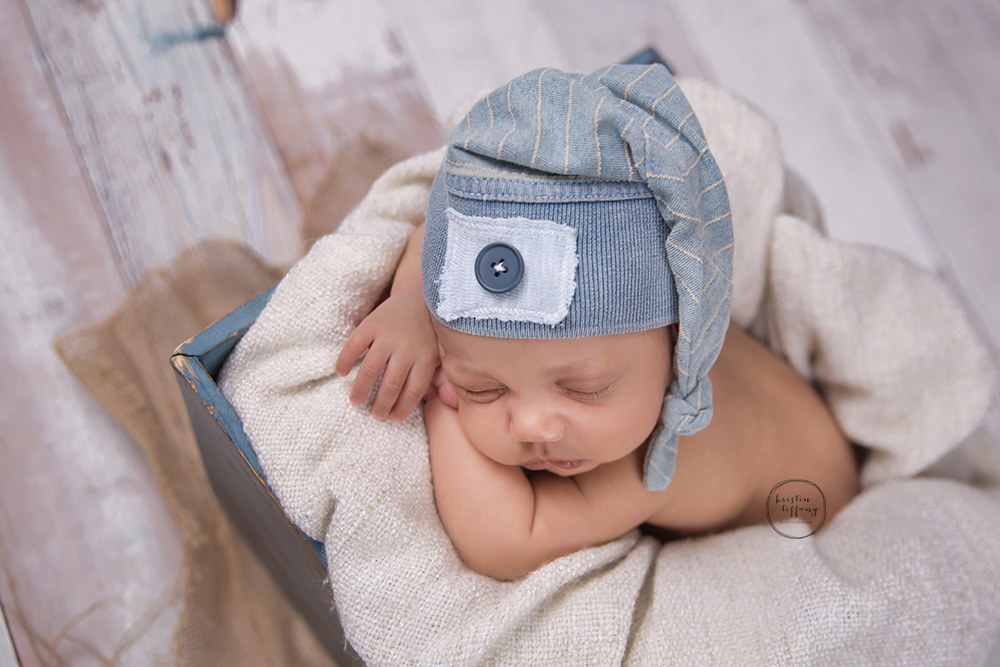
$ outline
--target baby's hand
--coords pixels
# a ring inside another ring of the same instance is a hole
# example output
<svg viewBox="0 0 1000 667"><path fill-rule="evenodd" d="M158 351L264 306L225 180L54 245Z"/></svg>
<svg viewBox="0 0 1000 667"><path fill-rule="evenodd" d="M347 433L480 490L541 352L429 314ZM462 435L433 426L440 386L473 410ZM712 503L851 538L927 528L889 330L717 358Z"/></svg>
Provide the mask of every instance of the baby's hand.
<svg viewBox="0 0 1000 667"><path fill-rule="evenodd" d="M428 391L439 363L437 341L422 294L409 291L398 291L390 296L362 321L346 342L337 359L336 370L339 376L347 376L360 355L368 349L355 380L349 398L354 405L364 404L380 373L384 372L372 410L372 415L380 420L388 416L395 422L403 422Z"/></svg>

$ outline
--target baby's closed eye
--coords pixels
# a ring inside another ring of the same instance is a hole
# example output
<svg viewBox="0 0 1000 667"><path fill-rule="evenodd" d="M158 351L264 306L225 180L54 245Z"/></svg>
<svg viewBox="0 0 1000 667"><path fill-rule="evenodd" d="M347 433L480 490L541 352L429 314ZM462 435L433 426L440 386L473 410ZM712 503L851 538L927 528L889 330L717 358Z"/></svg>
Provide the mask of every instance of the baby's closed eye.
<svg viewBox="0 0 1000 667"><path fill-rule="evenodd" d="M575 399L590 401L595 401L606 395L611 389L612 385L609 385L601 389L594 391L582 391L577 389L563 388L564 393Z"/></svg>
<svg viewBox="0 0 1000 667"><path fill-rule="evenodd" d="M497 399L506 391L506 388L478 389L476 390L469 389L455 385L460 395L474 402L487 403Z"/></svg>
<svg viewBox="0 0 1000 667"><path fill-rule="evenodd" d="M471 389L455 385L460 394L464 397L474 402L485 403L492 402L507 392L507 387L500 387L485 389ZM559 387L560 392L572 399L589 402L597 401L607 394L611 389L613 385L609 385L600 389L594 390L588 390L581 388Z"/></svg>

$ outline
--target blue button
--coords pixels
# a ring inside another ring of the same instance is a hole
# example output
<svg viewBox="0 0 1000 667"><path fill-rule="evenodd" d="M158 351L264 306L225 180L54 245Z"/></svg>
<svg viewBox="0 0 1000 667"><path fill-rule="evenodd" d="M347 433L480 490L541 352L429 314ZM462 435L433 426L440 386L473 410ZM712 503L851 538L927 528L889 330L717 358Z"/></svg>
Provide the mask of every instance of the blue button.
<svg viewBox="0 0 1000 667"><path fill-rule="evenodd" d="M503 243L492 243L483 248L476 259L475 270L477 280L484 289L494 293L501 293L509 291L515 288L521 280L524 270L522 258L518 251L511 246Z"/></svg>

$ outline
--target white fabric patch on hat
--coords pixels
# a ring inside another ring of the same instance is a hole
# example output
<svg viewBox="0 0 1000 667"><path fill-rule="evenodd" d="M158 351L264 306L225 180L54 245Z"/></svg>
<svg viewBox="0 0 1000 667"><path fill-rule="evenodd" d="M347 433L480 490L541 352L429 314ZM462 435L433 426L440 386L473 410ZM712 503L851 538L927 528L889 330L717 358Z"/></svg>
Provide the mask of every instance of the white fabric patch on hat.
<svg viewBox="0 0 1000 667"><path fill-rule="evenodd" d="M462 317L533 322L554 326L566 318L576 289L577 249L577 229L551 221L522 218L494 218L466 216L448 207L447 246L441 275L436 315L443 321L451 321ZM507 292L493 293L482 287L477 279L476 264L479 253L491 243L504 243L514 248L520 253L523 263L523 274L517 286Z"/></svg>

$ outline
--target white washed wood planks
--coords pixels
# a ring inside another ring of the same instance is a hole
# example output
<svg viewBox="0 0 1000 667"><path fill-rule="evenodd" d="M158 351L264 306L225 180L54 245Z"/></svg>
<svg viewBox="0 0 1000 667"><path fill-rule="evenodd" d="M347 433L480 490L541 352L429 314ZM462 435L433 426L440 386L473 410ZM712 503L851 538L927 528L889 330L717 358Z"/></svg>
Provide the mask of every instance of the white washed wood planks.
<svg viewBox="0 0 1000 667"><path fill-rule="evenodd" d="M403 42L426 84L438 118L444 122L459 105L473 95L493 89L526 72L539 67L567 68L568 64L544 16L540 3L535 0L509 0L502 2L483 0L433 0L417 3L400 0L387 0L393 9L403 35Z"/></svg>
<svg viewBox="0 0 1000 667"><path fill-rule="evenodd" d="M775 122L788 163L801 174L816 193L823 208L828 229L834 238L877 244L900 252L926 266L935 267L939 261L935 251L913 221L913 208L883 156L876 150L846 81L818 49L810 23L803 21L802 10L791 0L746 3L741 0L672 0L690 31L690 37L718 75L718 82L761 108Z"/></svg>
<svg viewBox="0 0 1000 667"><path fill-rule="evenodd" d="M981 319L996 350L1000 350L1000 98L1000 9L996 4L979 0L957 3L945 3L927 0L904 3L851 0L813 0L806 6L826 42L850 80L865 116L871 121L880 150L890 158L908 194L948 263L948 270Z"/></svg>
<svg viewBox="0 0 1000 667"><path fill-rule="evenodd" d="M677 74L711 80L716 78L707 60L693 48L677 13L671 3L660 0L622 0L615 2L604 0L541 0L543 13L572 71L589 73L614 62L619 62L647 46L653 46L670 64Z"/></svg>
<svg viewBox="0 0 1000 667"><path fill-rule="evenodd" d="M668 5L650 0L631 0L613 5L596 0L580 3L557 0L519 0L499 3L485 0L436 0L430 3L411 3L392 0L358 3L345 0L243 0L226 34L257 95L302 202L311 201L326 170L342 161L372 161L382 168L380 151L399 157L428 149L445 140L441 127L461 101L536 67L552 66L586 72L619 60L652 43L685 73L708 76L708 67L684 39L682 27ZM360 194L338 192L353 203Z"/></svg>
<svg viewBox="0 0 1000 667"><path fill-rule="evenodd" d="M243 239L273 263L288 263L299 254L298 229L302 211L253 101L247 95L207 3L200 0L132 0L68 3L55 0L32 0L23 4L50 70L54 88L68 120L77 155L92 186L125 275L130 285L198 239L215 236Z"/></svg>
<svg viewBox="0 0 1000 667"><path fill-rule="evenodd" d="M104 603L71 631L109 657L130 627L165 593L169 593L177 576L181 554L179 537L138 447L73 378L52 349L52 338L65 330L93 322L110 314L126 295L125 277L108 243L100 210L96 207L46 79L43 49L33 38L17 0L0 0L0 151L0 347L0 487L0 588L15 642L25 666L40 664L24 623L43 641L51 642L68 623L94 603ZM124 665L147 665L169 649L176 612L173 608L119 662ZM66 640L58 653L69 664L93 664L80 646ZM42 655L43 664L54 664L54 656Z"/></svg>
<svg viewBox="0 0 1000 667"><path fill-rule="evenodd" d="M351 2L340 0L242 0L235 19L227 28L227 35L252 84L302 202L310 202L329 167L339 160L366 159L353 148L358 145L383 146L396 159L431 149L444 140L400 38L399 27L390 9L381 2Z"/></svg>

